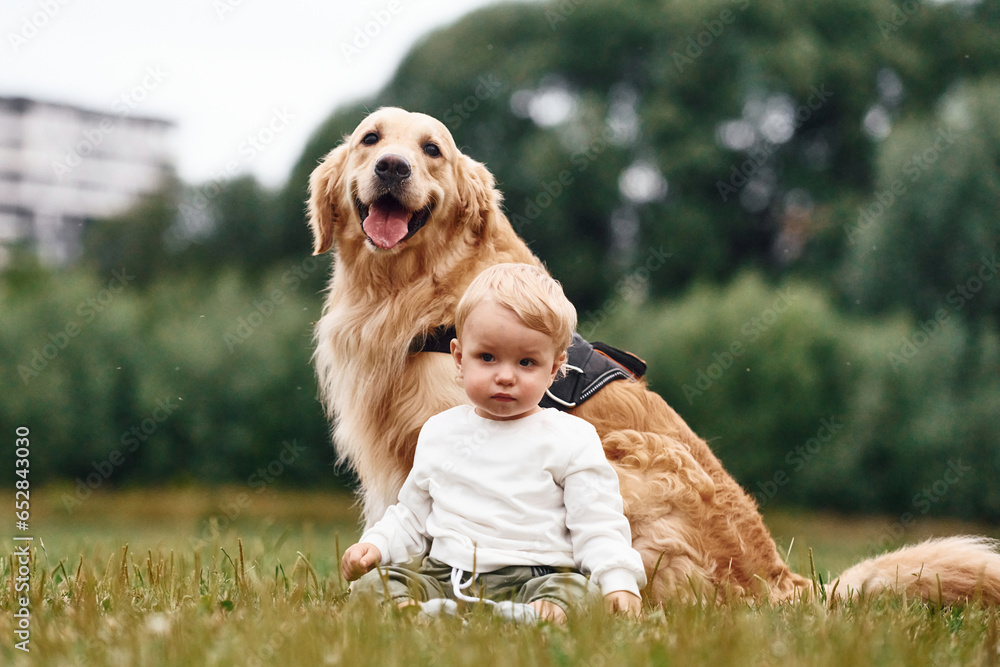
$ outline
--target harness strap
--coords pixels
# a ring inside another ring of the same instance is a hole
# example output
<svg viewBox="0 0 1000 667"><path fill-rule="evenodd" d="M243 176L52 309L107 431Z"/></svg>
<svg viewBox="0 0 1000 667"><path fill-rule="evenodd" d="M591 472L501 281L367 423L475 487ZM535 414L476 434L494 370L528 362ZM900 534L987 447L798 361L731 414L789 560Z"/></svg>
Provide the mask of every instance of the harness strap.
<svg viewBox="0 0 1000 667"><path fill-rule="evenodd" d="M419 338L415 339L411 345L411 350L415 349L416 352L438 352L451 354L450 346L451 340L457 337L455 326L442 326L434 329L427 334L422 340Z"/></svg>
<svg viewBox="0 0 1000 667"><path fill-rule="evenodd" d="M590 343L575 333L571 345L567 351L566 372L555 380L539 403L542 408L555 408L565 411L578 406L587 400L612 381L619 380L636 380L645 374L646 367L645 362L635 356L602 343Z"/></svg>

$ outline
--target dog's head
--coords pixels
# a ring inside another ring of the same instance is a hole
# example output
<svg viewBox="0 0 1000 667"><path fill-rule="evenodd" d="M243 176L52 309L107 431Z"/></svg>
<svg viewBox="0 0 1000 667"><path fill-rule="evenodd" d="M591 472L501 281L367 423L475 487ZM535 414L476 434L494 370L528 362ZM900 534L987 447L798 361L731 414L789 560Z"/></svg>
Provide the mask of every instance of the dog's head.
<svg viewBox="0 0 1000 667"><path fill-rule="evenodd" d="M336 246L342 251L366 249L374 254L395 254L428 244L439 247L444 238L462 232L478 234L499 199L492 176L484 166L461 153L447 128L433 117L396 108L382 108L366 117L345 141L329 153L310 177L309 219L313 234L315 254L320 254Z"/></svg>

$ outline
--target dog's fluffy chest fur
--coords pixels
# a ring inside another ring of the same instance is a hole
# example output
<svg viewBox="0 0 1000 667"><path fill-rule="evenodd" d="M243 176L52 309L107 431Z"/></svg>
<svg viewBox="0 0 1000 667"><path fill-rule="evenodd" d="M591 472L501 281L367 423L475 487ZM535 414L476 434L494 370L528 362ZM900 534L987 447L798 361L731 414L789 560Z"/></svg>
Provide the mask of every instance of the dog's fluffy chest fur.
<svg viewBox="0 0 1000 667"><path fill-rule="evenodd" d="M387 506L391 504L410 467L417 434L427 416L465 402L466 396L455 379L454 365L450 355L438 353L410 354L410 343L416 337L440 324L451 323L448 313L439 306L430 310L414 308L415 304L425 303L406 290L373 303L352 298L350 293L336 291L336 280L316 329L317 343L315 361L323 403L335 421L334 435L340 460L349 462L372 493L366 493L364 507L366 524L377 520ZM373 441L383 443L378 449L369 446Z"/></svg>

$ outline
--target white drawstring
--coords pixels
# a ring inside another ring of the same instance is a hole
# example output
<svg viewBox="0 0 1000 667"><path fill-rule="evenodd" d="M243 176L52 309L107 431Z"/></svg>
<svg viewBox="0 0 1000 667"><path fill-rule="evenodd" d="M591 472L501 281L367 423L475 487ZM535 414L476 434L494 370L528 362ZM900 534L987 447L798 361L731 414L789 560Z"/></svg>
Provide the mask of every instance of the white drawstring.
<svg viewBox="0 0 1000 667"><path fill-rule="evenodd" d="M453 592L456 598L460 600L473 603L482 601L488 604L495 605L494 601L483 598L477 598L461 593L462 589L468 588L474 583L475 577L474 573L470 573L468 581L462 583L462 570L458 568L453 568L451 574L451 581L453 588Z"/></svg>
<svg viewBox="0 0 1000 667"><path fill-rule="evenodd" d="M461 592L464 588L469 588L474 583L475 574L471 572L468 581L462 582L462 570L458 568L453 568L451 574L451 582L456 599L471 603L482 602L493 607L494 614L519 623L536 623L540 618L537 611L529 605L512 601L497 602L489 599L472 597ZM445 607L450 614L455 612L449 608Z"/></svg>

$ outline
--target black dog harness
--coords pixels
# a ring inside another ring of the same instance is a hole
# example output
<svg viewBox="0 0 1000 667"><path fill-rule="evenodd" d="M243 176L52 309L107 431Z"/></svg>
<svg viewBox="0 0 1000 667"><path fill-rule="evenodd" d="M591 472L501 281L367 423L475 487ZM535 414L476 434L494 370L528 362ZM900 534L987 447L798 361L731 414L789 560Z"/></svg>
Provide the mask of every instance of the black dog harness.
<svg viewBox="0 0 1000 667"><path fill-rule="evenodd" d="M557 377L538 405L544 408L552 407L565 411L580 405L613 380L636 380L644 376L647 364L635 355L599 342L590 343L575 333L571 345L567 351L566 373ZM417 339L411 347L415 352L437 352L450 353L450 342L456 335L455 327L439 327L422 339Z"/></svg>

